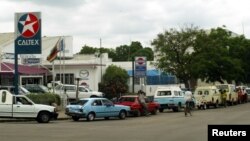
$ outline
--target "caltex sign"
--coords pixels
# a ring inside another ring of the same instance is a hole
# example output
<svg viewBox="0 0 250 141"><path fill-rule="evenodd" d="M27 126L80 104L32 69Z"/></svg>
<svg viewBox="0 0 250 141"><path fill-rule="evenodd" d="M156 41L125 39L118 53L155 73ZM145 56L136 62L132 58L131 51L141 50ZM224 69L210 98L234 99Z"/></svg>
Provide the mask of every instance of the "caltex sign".
<svg viewBox="0 0 250 141"><path fill-rule="evenodd" d="M20 54L41 54L41 16L40 12L32 12L28 13L16 13L15 16L15 53Z"/></svg>
<svg viewBox="0 0 250 141"><path fill-rule="evenodd" d="M146 75L147 68L147 64L146 57L135 57L135 76L138 77L145 77Z"/></svg>

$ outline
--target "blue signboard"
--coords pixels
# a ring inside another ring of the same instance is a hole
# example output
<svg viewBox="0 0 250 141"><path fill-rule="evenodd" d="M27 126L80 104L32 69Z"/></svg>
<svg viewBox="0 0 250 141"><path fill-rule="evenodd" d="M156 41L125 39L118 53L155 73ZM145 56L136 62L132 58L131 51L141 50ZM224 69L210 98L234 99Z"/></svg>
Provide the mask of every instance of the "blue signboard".
<svg viewBox="0 0 250 141"><path fill-rule="evenodd" d="M41 16L40 12L29 12L27 13L16 13L15 16L15 53L18 54L41 54L41 43L42 45L41 36Z"/></svg>
<svg viewBox="0 0 250 141"><path fill-rule="evenodd" d="M138 77L146 77L147 68L147 64L146 57L135 57L135 76Z"/></svg>

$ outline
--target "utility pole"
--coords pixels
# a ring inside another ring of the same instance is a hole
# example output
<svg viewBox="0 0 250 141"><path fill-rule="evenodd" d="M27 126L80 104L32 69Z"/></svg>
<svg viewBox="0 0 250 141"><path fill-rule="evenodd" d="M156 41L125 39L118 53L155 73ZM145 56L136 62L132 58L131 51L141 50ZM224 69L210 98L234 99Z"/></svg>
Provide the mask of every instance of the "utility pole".
<svg viewBox="0 0 250 141"><path fill-rule="evenodd" d="M101 74L100 72L101 78L101 84L102 82L102 50L101 52L102 48L102 39L100 37L100 70Z"/></svg>

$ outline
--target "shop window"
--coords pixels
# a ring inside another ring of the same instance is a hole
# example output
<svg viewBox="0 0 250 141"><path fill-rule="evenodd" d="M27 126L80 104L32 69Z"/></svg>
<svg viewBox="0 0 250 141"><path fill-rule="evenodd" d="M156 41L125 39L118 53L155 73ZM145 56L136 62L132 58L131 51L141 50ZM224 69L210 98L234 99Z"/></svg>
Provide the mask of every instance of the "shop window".
<svg viewBox="0 0 250 141"><path fill-rule="evenodd" d="M55 80L58 81L64 82L65 80L65 84L74 84L75 80L74 79L74 74L72 73L68 73L62 74L57 73L59 74L56 74L56 76ZM61 75L61 78L60 76Z"/></svg>
<svg viewBox="0 0 250 141"><path fill-rule="evenodd" d="M6 98L7 94L6 91L3 91L2 94L2 103L5 103L6 102Z"/></svg>

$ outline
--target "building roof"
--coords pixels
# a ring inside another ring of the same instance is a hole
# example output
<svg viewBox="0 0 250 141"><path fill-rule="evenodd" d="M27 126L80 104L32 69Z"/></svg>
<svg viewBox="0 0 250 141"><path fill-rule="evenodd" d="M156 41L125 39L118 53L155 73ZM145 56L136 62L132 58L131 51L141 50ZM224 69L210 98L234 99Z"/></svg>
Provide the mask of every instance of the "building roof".
<svg viewBox="0 0 250 141"><path fill-rule="evenodd" d="M31 75L36 74L38 75L41 74L39 75L44 74L49 74L50 72L44 68L42 68L31 66L22 65L18 65L18 70L19 74L27 74ZM15 65L11 63L3 62L1 64L1 68L0 73L14 73L15 67Z"/></svg>

